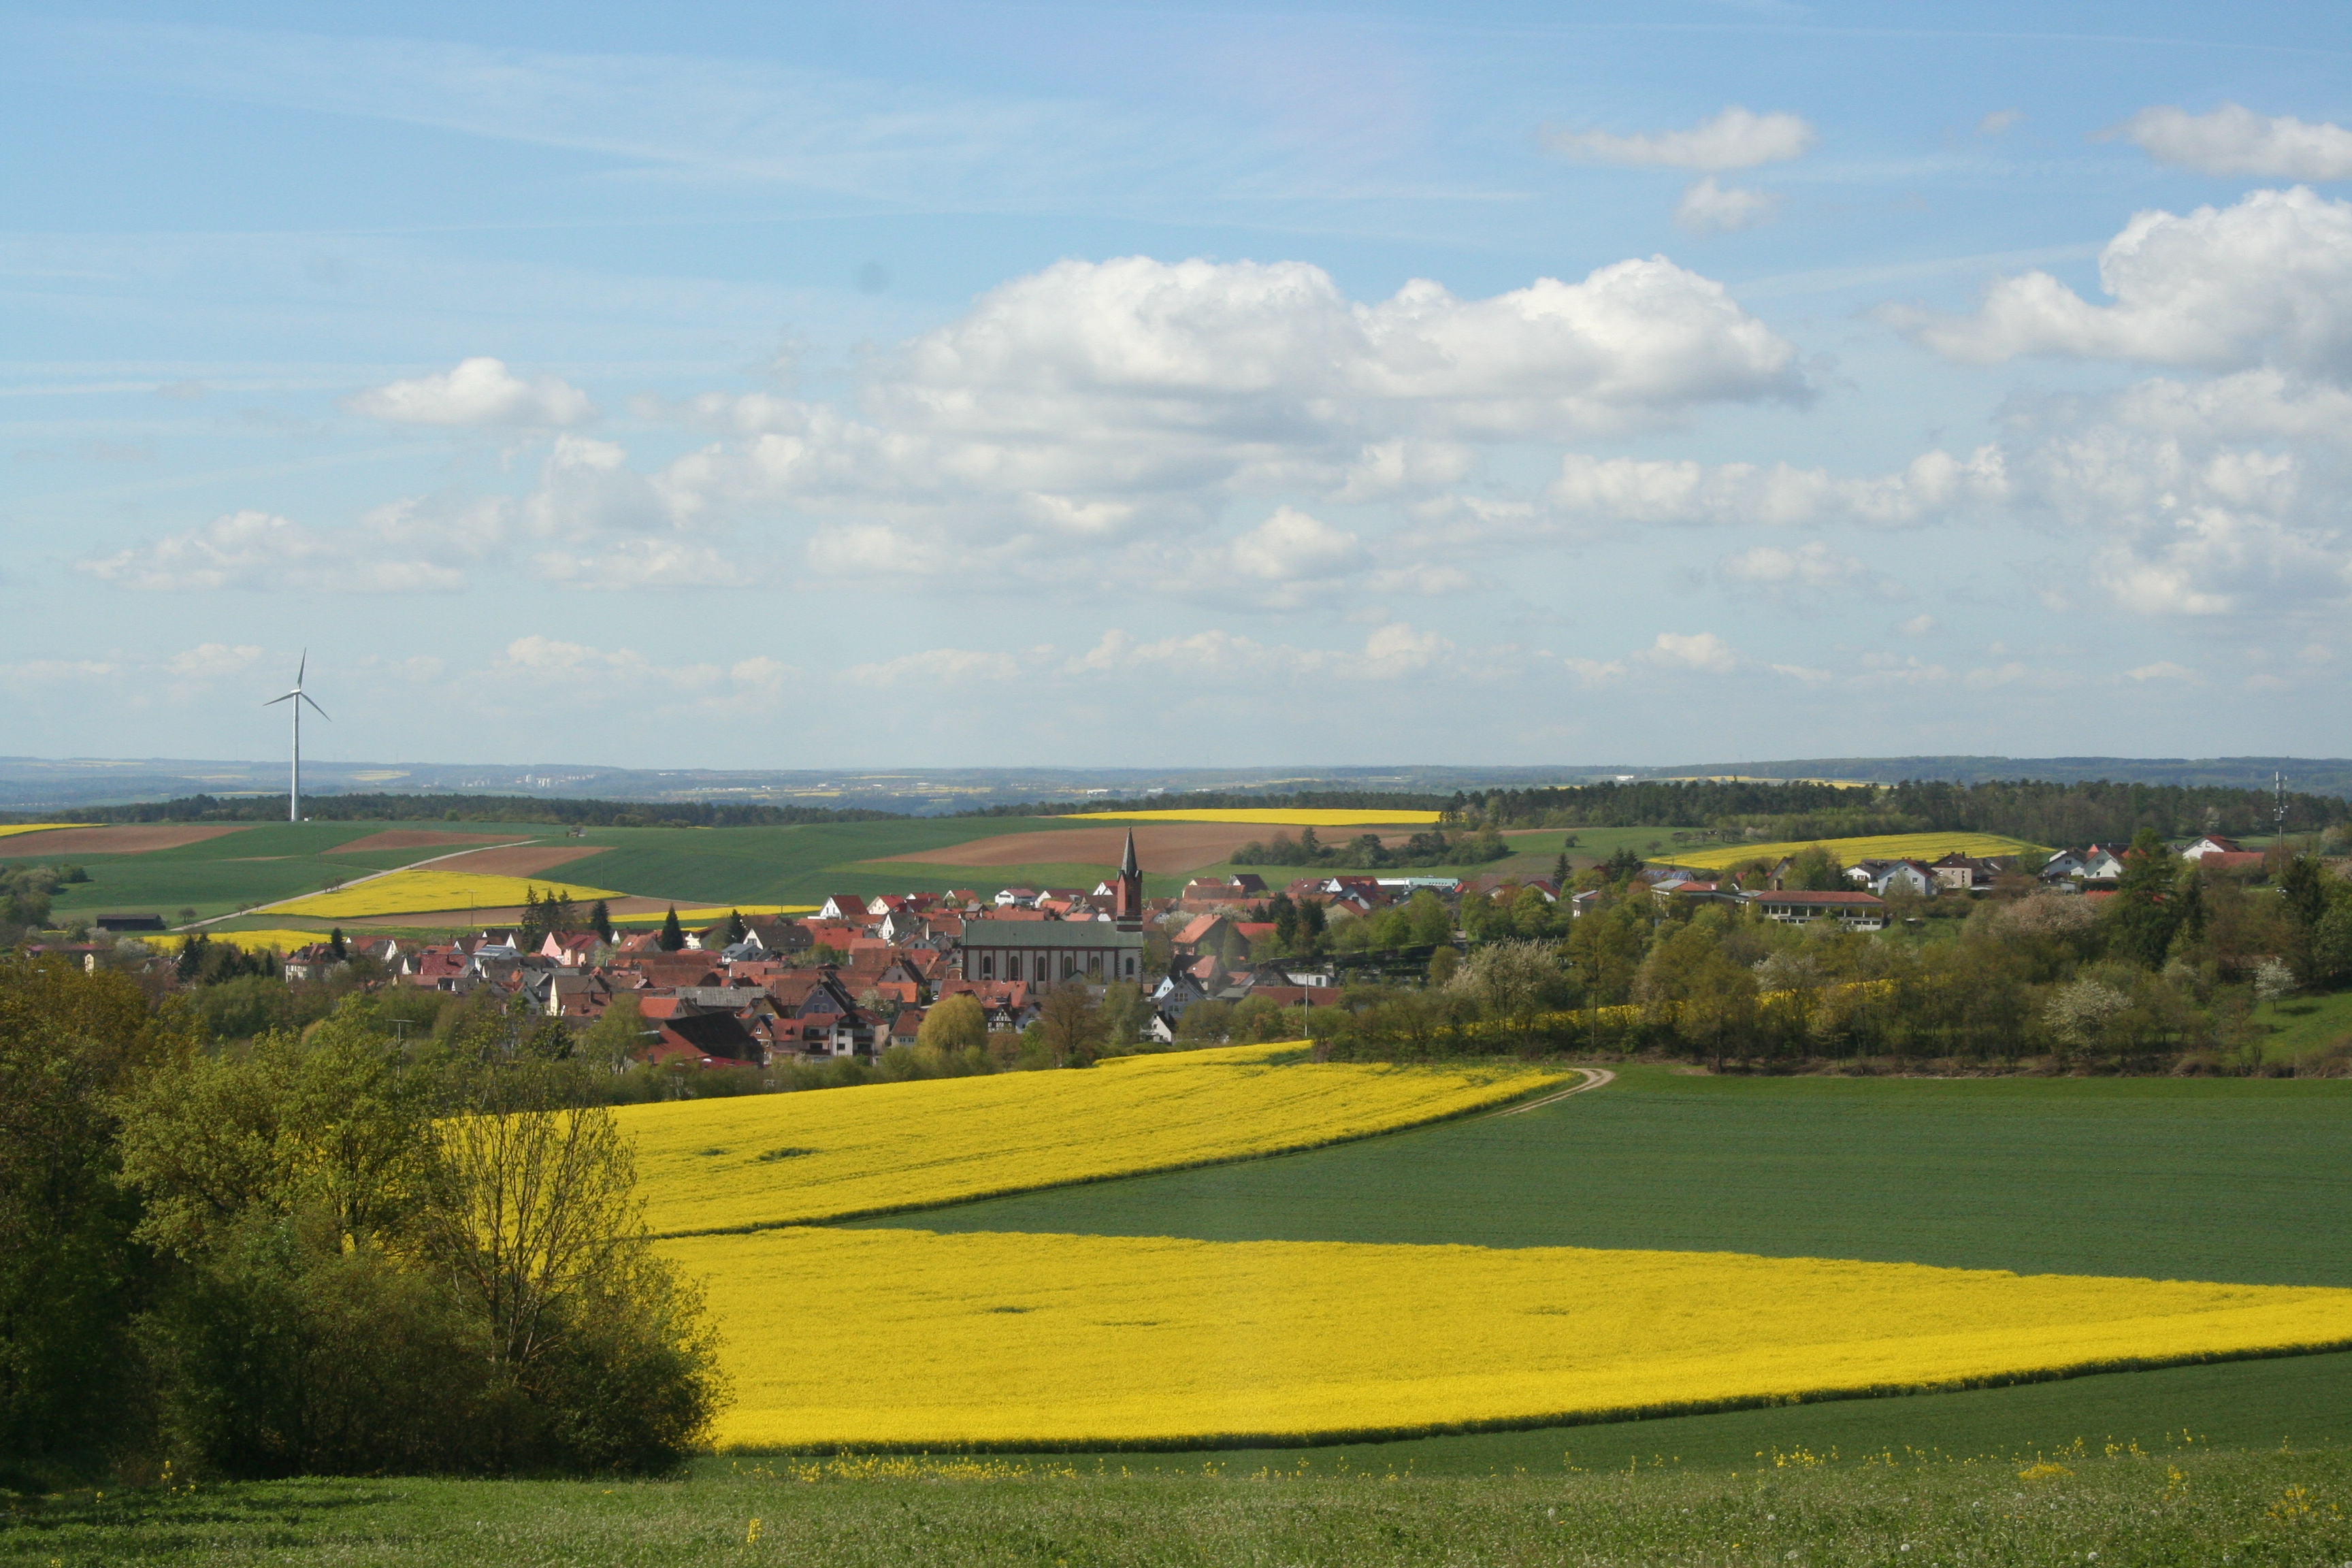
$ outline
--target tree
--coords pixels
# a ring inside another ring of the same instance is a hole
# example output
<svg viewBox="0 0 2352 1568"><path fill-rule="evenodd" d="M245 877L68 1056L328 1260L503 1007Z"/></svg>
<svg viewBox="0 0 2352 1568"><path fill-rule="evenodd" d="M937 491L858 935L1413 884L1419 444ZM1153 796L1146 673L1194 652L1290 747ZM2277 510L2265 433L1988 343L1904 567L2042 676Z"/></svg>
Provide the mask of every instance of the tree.
<svg viewBox="0 0 2352 1568"><path fill-rule="evenodd" d="M348 949L343 933L340 927L331 928L329 945L333 957L339 962L347 960L349 956Z"/></svg>
<svg viewBox="0 0 2352 1568"><path fill-rule="evenodd" d="M581 1037L576 1054L586 1062L602 1066L614 1075L626 1071L646 1044L644 1020L636 997L626 993L614 997Z"/></svg>
<svg viewBox="0 0 2352 1568"><path fill-rule="evenodd" d="M1559 853L1556 861L1553 875L1554 887L1564 894L1570 887L1572 871L1569 855L1564 847Z"/></svg>
<svg viewBox="0 0 2352 1568"><path fill-rule="evenodd" d="M727 928L730 945L741 942L749 934L748 926L743 916L737 910L730 910L727 921Z"/></svg>
<svg viewBox="0 0 2352 1568"><path fill-rule="evenodd" d="M1047 993L1039 1014L1039 1037L1050 1064L1058 1067L1090 1067L1098 1057L1108 1034L1108 1023L1082 984L1067 980Z"/></svg>
<svg viewBox="0 0 2352 1568"><path fill-rule="evenodd" d="M1431 990L1443 990L1460 968L1463 957L1458 950L1449 945L1441 945L1433 952L1428 967L1426 984Z"/></svg>
<svg viewBox="0 0 2352 1568"><path fill-rule="evenodd" d="M1313 954L1321 951L1327 933L1327 919L1324 906L1319 900L1308 900L1299 904L1299 936L1307 953Z"/></svg>
<svg viewBox="0 0 2352 1568"><path fill-rule="evenodd" d="M147 1074L194 1055L188 1037L149 1014L144 996L128 977L50 960L0 957L0 1453L12 1458L71 1452L100 1457L136 1437L132 1323L152 1281L148 1258L132 1239L138 1209L120 1180L119 1098Z"/></svg>
<svg viewBox="0 0 2352 1568"><path fill-rule="evenodd" d="M657 946L663 952L678 952L686 946L686 937L674 904L668 909L657 940Z"/></svg>
<svg viewBox="0 0 2352 1568"><path fill-rule="evenodd" d="M549 926L546 910L535 886L527 885L526 895L519 925L518 944L526 952L539 948L548 933Z"/></svg>
<svg viewBox="0 0 2352 1568"><path fill-rule="evenodd" d="M968 994L961 994L941 999L926 1011L918 1034L918 1047L930 1047L945 1053L959 1053L968 1049L985 1048L988 1034L986 1013L977 998Z"/></svg>
<svg viewBox="0 0 2352 1568"><path fill-rule="evenodd" d="M1289 952L1296 946L1299 936L1299 910L1286 891L1276 893L1268 903L1266 918L1276 926L1275 937L1285 952Z"/></svg>
<svg viewBox="0 0 2352 1568"><path fill-rule="evenodd" d="M614 939L614 930L607 901L600 898L593 903L589 919L589 926L595 933L600 942L610 945Z"/></svg>
<svg viewBox="0 0 2352 1568"><path fill-rule="evenodd" d="M1410 939L1413 945L1437 945L1450 942L1453 933L1454 921L1444 901L1433 890L1424 888L1415 891L1405 909L1411 925Z"/></svg>
<svg viewBox="0 0 2352 1568"><path fill-rule="evenodd" d="M1107 985L1100 1005L1107 1034L1107 1045L1115 1049L1127 1049L1141 1042L1152 1014L1150 998L1140 984L1121 980Z"/></svg>

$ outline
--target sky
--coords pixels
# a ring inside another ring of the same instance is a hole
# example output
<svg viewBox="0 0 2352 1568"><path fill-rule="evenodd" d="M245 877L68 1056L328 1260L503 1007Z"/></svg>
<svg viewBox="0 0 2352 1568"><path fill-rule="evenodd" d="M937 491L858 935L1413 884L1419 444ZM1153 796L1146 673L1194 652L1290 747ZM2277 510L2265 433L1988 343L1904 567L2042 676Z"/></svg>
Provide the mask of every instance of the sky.
<svg viewBox="0 0 2352 1568"><path fill-rule="evenodd" d="M282 692L308 652L308 753L349 761L567 762L641 767L1650 763L1826 754L2351 755L2352 10L2340 5L1384 4L1337 8L938 4L78 4L0 11L0 754L268 758L284 746Z"/></svg>

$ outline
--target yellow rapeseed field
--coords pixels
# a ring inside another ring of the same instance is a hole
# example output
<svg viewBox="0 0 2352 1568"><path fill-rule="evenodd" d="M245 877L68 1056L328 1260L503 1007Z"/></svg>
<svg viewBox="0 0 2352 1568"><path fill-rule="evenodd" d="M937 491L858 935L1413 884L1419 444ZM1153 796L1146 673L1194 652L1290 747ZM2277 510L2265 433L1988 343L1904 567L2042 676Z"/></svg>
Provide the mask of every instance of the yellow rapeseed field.
<svg viewBox="0 0 2352 1568"><path fill-rule="evenodd" d="M1965 1386L2097 1368L2352 1345L2352 1290L2055 1276L1723 1254L918 1232L789 1229L667 1241L662 1250L704 1280L737 1397L714 1433L721 1447L1046 1446L1389 1435ZM837 1354L785 1324L838 1325L871 1352ZM1598 1431L1563 1441L1599 1458L1618 1440Z"/></svg>
<svg viewBox="0 0 2352 1568"><path fill-rule="evenodd" d="M354 920L381 915L445 911L454 912L521 905L530 889L543 898L560 894L578 903L626 896L612 890L534 879L413 869L372 878L349 887L267 906L268 912L331 920Z"/></svg>
<svg viewBox="0 0 2352 1568"><path fill-rule="evenodd" d="M1385 824L1428 825L1440 820L1437 811L1403 809L1378 810L1237 808L1232 809L1123 811L1070 814L1068 820L1199 822L1342 827Z"/></svg>
<svg viewBox="0 0 2352 1568"><path fill-rule="evenodd" d="M1845 865L1867 858L1915 858L1931 861L1953 851L1979 857L2007 856L2041 847L2006 836L1968 832L1927 833L1820 840L1790 841L1751 845L1726 845L1685 852L1677 851L1660 857L1660 863L1698 869L1723 869L1758 858L1774 860L1799 853L1816 842L1822 843Z"/></svg>
<svg viewBox="0 0 2352 1568"><path fill-rule="evenodd" d="M61 824L43 823L39 824L0 825L0 838L68 827L90 826L87 824Z"/></svg>
<svg viewBox="0 0 2352 1568"><path fill-rule="evenodd" d="M797 915L815 912L821 905L741 904L738 905L678 907L677 911L681 922L688 925L708 924L726 918L730 912L741 913L745 918ZM614 924L660 923L667 919L667 910L611 916Z"/></svg>
<svg viewBox="0 0 2352 1568"><path fill-rule="evenodd" d="M234 946L246 952L268 951L289 952L309 944L328 940L329 932L290 929L268 929L227 931L209 931L203 932L211 942ZM188 938L188 933L173 932L170 933L142 933L139 939L152 948L175 952Z"/></svg>
<svg viewBox="0 0 2352 1568"><path fill-rule="evenodd" d="M1316 1146L1447 1117L1570 1080L1572 1074L1514 1067L1432 1068L1282 1061L1304 1049L1294 1042L1112 1059L1088 1070L1025 1073L625 1107L615 1113L635 1143L641 1189L654 1229L664 1234L782 1226L904 1209Z"/></svg>

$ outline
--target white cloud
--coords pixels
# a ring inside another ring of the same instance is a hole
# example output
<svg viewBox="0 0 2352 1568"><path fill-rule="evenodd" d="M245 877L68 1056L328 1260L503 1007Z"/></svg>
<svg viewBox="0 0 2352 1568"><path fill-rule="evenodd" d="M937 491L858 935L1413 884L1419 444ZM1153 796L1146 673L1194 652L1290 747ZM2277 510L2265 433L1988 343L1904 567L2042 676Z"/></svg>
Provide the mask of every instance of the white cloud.
<svg viewBox="0 0 2352 1568"><path fill-rule="evenodd" d="M1262 685L1298 679L1391 683L1434 669L1456 675L1488 674L1513 665L1513 649L1488 649L1465 662L1451 640L1402 622L1388 621L1373 628L1359 649L1320 649L1263 644L1244 635L1213 629L1140 643L1121 630L1107 631L1093 648L1068 660L1063 668L1070 674L1123 674L1148 672L1155 679L1178 683Z"/></svg>
<svg viewBox="0 0 2352 1568"><path fill-rule="evenodd" d="M2208 113L2194 116L2173 105L2143 109L2110 133L2131 141L2158 162L2216 176L2260 176L2302 181L2332 181L2352 178L2352 132L2328 121L2307 122L2293 116L2264 117L2231 101Z"/></svg>
<svg viewBox="0 0 2352 1568"><path fill-rule="evenodd" d="M2277 614L2299 603L2340 602L2352 588L2352 560L2340 541L2283 525L2270 519L2205 507L2176 520L2169 528L2152 527L2117 540L2100 552L2093 563L2093 574L2121 607L2137 614L2156 616L2210 616L2255 611Z"/></svg>
<svg viewBox="0 0 2352 1568"><path fill-rule="evenodd" d="M597 411L583 392L551 375L526 382L496 358L482 356L465 359L449 371L395 382L352 396L347 405L355 412L390 423L451 426L496 426L561 428L595 417Z"/></svg>
<svg viewBox="0 0 2352 1568"><path fill-rule="evenodd" d="M1817 132L1803 118L1786 112L1758 114L1734 104L1690 129L1651 134L1617 135L1599 131L1548 131L1543 141L1553 151L1574 161L1636 167L1667 167L1716 172L1748 168L1801 157L1817 143Z"/></svg>
<svg viewBox="0 0 2352 1568"><path fill-rule="evenodd" d="M173 656L165 664L173 676L186 679L208 680L243 673L263 656L264 649L258 646L242 645L234 647L217 643L206 643Z"/></svg>
<svg viewBox="0 0 2352 1568"><path fill-rule="evenodd" d="M1831 670L1784 663L1775 663L1769 667L1775 672L1807 686L1818 686L1829 683L1834 678Z"/></svg>
<svg viewBox="0 0 2352 1568"><path fill-rule="evenodd" d="M1780 193L1719 185L1714 175L1706 175L1686 188L1675 211L1674 223L1685 232L1696 236L1744 231L1769 222L1777 216L1784 197Z"/></svg>
<svg viewBox="0 0 2352 1568"><path fill-rule="evenodd" d="M2030 272L1993 283L1978 312L1958 318L1905 308L1881 308L1880 317L1937 352L1963 363L1990 363L2030 354L2137 360L2226 372L2264 365L2336 378L2352 371L2352 203L2326 199L2301 186L2287 191L2256 190L2228 208L2201 207L2184 216L2157 210L2137 214L2101 253L2099 277L2114 305L2094 305L2046 272Z"/></svg>
<svg viewBox="0 0 2352 1568"><path fill-rule="evenodd" d="M1919 637L1927 635L1936 629L1938 624L1937 618L1931 615L1923 614L1906 620L1899 625L1897 629L1906 636Z"/></svg>
<svg viewBox="0 0 2352 1568"><path fill-rule="evenodd" d="M1738 654L1715 633L1681 634L1666 632L1658 634L1652 647L1639 656L1649 662L1667 668L1719 674L1734 670L1739 662Z"/></svg>
<svg viewBox="0 0 2352 1568"><path fill-rule="evenodd" d="M1628 666L1622 660L1600 660L1571 657L1561 659L1562 666L1577 678L1580 685L1587 689L1596 688L1622 679L1628 672Z"/></svg>
<svg viewBox="0 0 2352 1568"><path fill-rule="evenodd" d="M1367 557L1359 536L1284 506L1256 528L1240 536L1229 546L1225 556L1234 573L1269 583L1290 584L1297 580L1337 577L1360 569Z"/></svg>
<svg viewBox="0 0 2352 1568"><path fill-rule="evenodd" d="M2163 660L2135 668L2126 672L2129 679L2143 683L2153 680L2193 681L2197 679L2194 672L2172 661Z"/></svg>
<svg viewBox="0 0 2352 1568"><path fill-rule="evenodd" d="M1823 588L1844 585L1862 577L1864 570L1862 561L1834 552L1818 540L1792 551L1772 546L1758 546L1723 559L1718 569L1729 581L1758 586Z"/></svg>
<svg viewBox="0 0 2352 1568"><path fill-rule="evenodd" d="M1990 112L1982 117L1977 126L1978 134L1984 136L1997 136L2023 121L2027 117L2021 110L2011 108Z"/></svg>
<svg viewBox="0 0 2352 1568"><path fill-rule="evenodd" d="M1892 527L1922 522L1967 505L1996 503L2007 498L2009 483L2000 449L1986 446L1964 459L1938 450L1923 454L1899 473L1866 478L1835 478L1822 469L1797 469L1783 462L1768 468L1741 463L1710 466L1685 460L1604 459L1573 452L1563 458L1560 477L1546 493L1554 505L1571 517L1643 523L1804 525L1837 520Z"/></svg>
<svg viewBox="0 0 2352 1568"><path fill-rule="evenodd" d="M345 593L455 592L467 584L464 566L478 561L496 546L503 532L500 503L481 503L449 517L415 499L380 506L351 528L320 530L256 509L225 514L202 526L78 563L78 569L104 582L143 591L292 590Z"/></svg>
<svg viewBox="0 0 2352 1568"><path fill-rule="evenodd" d="M845 678L859 684L880 686L918 685L921 686L964 685L1009 681L1019 676L1025 667L1024 659L1001 652L940 647L907 654L888 660L853 666L845 673ZM1051 649L1037 649L1038 654L1049 654Z"/></svg>

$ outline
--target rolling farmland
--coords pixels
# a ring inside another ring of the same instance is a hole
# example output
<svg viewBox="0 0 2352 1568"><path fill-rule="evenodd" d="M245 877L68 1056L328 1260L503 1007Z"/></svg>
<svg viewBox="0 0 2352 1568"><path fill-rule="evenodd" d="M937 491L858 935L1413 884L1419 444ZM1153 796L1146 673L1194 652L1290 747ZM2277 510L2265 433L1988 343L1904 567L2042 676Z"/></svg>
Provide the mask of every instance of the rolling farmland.
<svg viewBox="0 0 2352 1568"><path fill-rule="evenodd" d="M1026 1195L925 1214L927 1228L1526 1247L1647 1247L1916 1262L1971 1268L2352 1287L2352 1081L2190 1079L1982 1079L1711 1077L1633 1065L1607 1089L1527 1112L1433 1127L1288 1157Z"/></svg>
<svg viewBox="0 0 2352 1568"><path fill-rule="evenodd" d="M421 869L394 871L345 888L269 906L260 913L350 921L373 916L501 908L521 904L528 892L567 899L580 904L625 895L614 889L547 879Z"/></svg>
<svg viewBox="0 0 2352 1568"><path fill-rule="evenodd" d="M659 1234L757 1228L935 1205L961 1199L1296 1150L1456 1115L1571 1081L1571 1074L1511 1066L1435 1069L1300 1062L1297 1046L1278 1044L1118 1058L1087 1070L940 1079L803 1094L677 1102L627 1108L618 1114L635 1143L649 1222Z"/></svg>
<svg viewBox="0 0 2352 1568"><path fill-rule="evenodd" d="M750 1321L767 1301L820 1300L894 1347L892 1355L854 1360L737 1353L730 1362L739 1398L715 1434L721 1447L1183 1445L1539 1425L1963 1386L2067 1371L2352 1344L2352 1290L2154 1282L1716 1254L978 1234L940 1236L918 1230L783 1230L671 1242L664 1251L706 1279L721 1321Z"/></svg>

